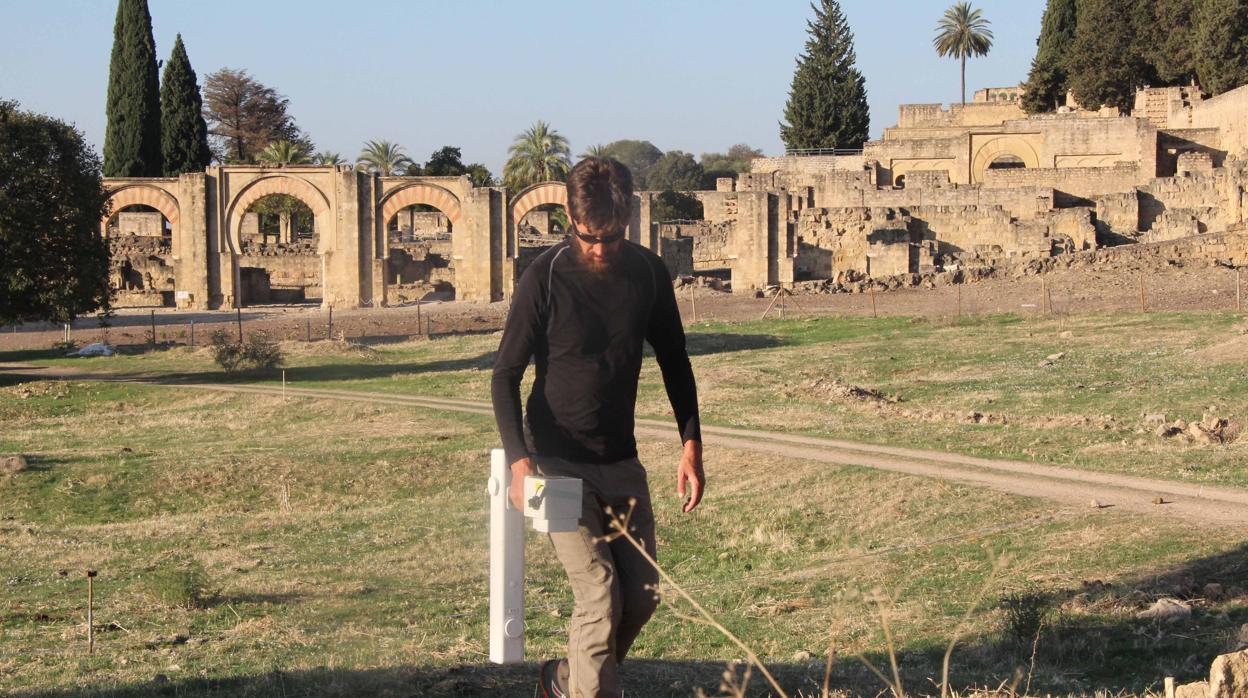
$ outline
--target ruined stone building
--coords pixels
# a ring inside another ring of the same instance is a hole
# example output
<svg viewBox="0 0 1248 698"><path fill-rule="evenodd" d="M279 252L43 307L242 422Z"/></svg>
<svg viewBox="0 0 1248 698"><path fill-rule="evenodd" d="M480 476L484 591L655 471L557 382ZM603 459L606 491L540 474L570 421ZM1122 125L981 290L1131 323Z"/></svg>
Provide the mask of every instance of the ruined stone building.
<svg viewBox="0 0 1248 698"><path fill-rule="evenodd" d="M749 173L719 180L714 191L690 192L703 206L702 221L652 221L655 192L636 192L628 239L661 253L673 273L720 275L737 291L853 273L891 275L1050 256L1112 244L1163 240L1242 227L1248 183L1248 86L1206 100L1192 87L1141 90L1131 116L1074 109L1030 117L1021 111L1017 88L982 89L968 105L901 105L897 123L857 153L799 153L755 159ZM375 306L433 297L487 302L506 298L529 261L563 234L550 209L566 205L566 189L558 182L544 182L520 192L472 185L467 177L383 177L346 166L246 166L215 166L175 178L106 179L112 210L101 226L113 250L113 284L119 291L119 304L219 308L274 302L318 301L340 307ZM277 196L285 207L267 206Z"/></svg>

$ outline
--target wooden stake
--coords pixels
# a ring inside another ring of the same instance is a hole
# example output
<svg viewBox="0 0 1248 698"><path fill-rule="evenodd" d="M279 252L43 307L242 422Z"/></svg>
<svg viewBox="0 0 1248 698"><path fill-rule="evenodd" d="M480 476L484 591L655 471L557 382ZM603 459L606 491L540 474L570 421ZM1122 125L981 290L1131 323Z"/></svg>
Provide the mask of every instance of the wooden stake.
<svg viewBox="0 0 1248 698"><path fill-rule="evenodd" d="M1140 272L1138 276L1139 286L1139 290L1140 312L1143 313L1147 312L1146 309L1145 294L1144 277L1143 272Z"/></svg>
<svg viewBox="0 0 1248 698"><path fill-rule="evenodd" d="M962 315L962 287L959 283L956 286L956 318L960 319Z"/></svg>
<svg viewBox="0 0 1248 698"><path fill-rule="evenodd" d="M760 319L765 319L771 310L774 305L780 300L781 292L779 288L776 295L766 309Z"/></svg>
<svg viewBox="0 0 1248 698"><path fill-rule="evenodd" d="M1236 311L1242 313L1242 298L1241 275L1241 270L1236 267Z"/></svg>
<svg viewBox="0 0 1248 698"><path fill-rule="evenodd" d="M872 314L873 318L878 317L878 313L877 306L875 290L873 285L869 287L869 293L871 301L872 310Z"/></svg>
<svg viewBox="0 0 1248 698"><path fill-rule="evenodd" d="M306 325L306 341L311 342L312 340L312 330L310 317L305 319Z"/></svg>
<svg viewBox="0 0 1248 698"><path fill-rule="evenodd" d="M787 289L780 285L778 294L779 296L779 319L784 320L785 300L785 296L787 296Z"/></svg>
<svg viewBox="0 0 1248 698"><path fill-rule="evenodd" d="M88 585L88 599L87 614L88 636L88 644L89 654L94 654L94 631L93 608L93 580L97 573L95 570L87 570L86 573Z"/></svg>
<svg viewBox="0 0 1248 698"><path fill-rule="evenodd" d="M286 375L286 370L282 369L282 391L283 401L286 401L287 397L286 390L286 382L287 384Z"/></svg>
<svg viewBox="0 0 1248 698"><path fill-rule="evenodd" d="M418 335L422 334L422 327L423 323L422 319L421 300L418 296L416 303L417 317L417 333Z"/></svg>
<svg viewBox="0 0 1248 698"><path fill-rule="evenodd" d="M1041 301L1040 306L1042 314L1047 314L1051 311L1047 304L1048 289L1047 288L1047 279L1041 275L1042 288Z"/></svg>
<svg viewBox="0 0 1248 698"><path fill-rule="evenodd" d="M190 324L190 346L193 347L195 346L195 321L191 319Z"/></svg>
<svg viewBox="0 0 1248 698"><path fill-rule="evenodd" d="M156 343L156 326L154 316L154 309L150 313L151 340L151 344L154 346Z"/></svg>
<svg viewBox="0 0 1248 698"><path fill-rule="evenodd" d="M241 315L241 307L236 308L236 318L238 334L238 340L240 344L243 342L243 333Z"/></svg>
<svg viewBox="0 0 1248 698"><path fill-rule="evenodd" d="M328 309L327 334L327 339L332 340L333 310L333 306L329 304Z"/></svg>
<svg viewBox="0 0 1248 698"><path fill-rule="evenodd" d="M696 302L696 284L690 284L691 308L691 323L697 323Z"/></svg>

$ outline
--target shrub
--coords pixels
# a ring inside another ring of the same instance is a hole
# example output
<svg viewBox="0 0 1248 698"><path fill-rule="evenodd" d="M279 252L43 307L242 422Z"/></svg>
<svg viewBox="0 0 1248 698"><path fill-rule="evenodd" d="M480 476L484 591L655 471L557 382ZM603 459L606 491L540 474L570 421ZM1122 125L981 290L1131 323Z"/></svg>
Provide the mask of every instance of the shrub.
<svg viewBox="0 0 1248 698"><path fill-rule="evenodd" d="M219 329L212 333L210 340L210 348L214 361L227 372L233 372L239 368L243 360L243 344L232 341L230 335L227 331Z"/></svg>
<svg viewBox="0 0 1248 698"><path fill-rule="evenodd" d="M1030 646L1036 639L1046 622L1050 612L1050 602L1046 594L1031 592L1020 592L1005 596L1001 602L1005 611L1006 629L1010 637L1021 645Z"/></svg>
<svg viewBox="0 0 1248 698"><path fill-rule="evenodd" d="M232 372L245 368L265 370L273 369L282 364L283 358L279 345L262 332L252 332L245 343L233 341L230 334L224 330L215 330L211 336L210 348L215 362L227 372Z"/></svg>
<svg viewBox="0 0 1248 698"><path fill-rule="evenodd" d="M284 360L278 343L272 340L263 332L253 332L248 334L248 340L243 349L243 359L254 368L267 370L275 368L281 365Z"/></svg>
<svg viewBox="0 0 1248 698"><path fill-rule="evenodd" d="M189 609L202 608L215 594L208 589L209 578L202 564L196 560L185 557L177 557L160 563L143 576L145 590L158 602L168 606Z"/></svg>

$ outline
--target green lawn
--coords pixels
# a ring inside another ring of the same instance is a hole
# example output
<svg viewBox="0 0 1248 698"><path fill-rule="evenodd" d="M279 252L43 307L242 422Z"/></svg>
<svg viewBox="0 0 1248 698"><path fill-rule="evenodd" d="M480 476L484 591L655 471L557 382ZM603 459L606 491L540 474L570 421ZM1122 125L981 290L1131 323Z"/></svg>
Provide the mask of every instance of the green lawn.
<svg viewBox="0 0 1248 698"><path fill-rule="evenodd" d="M501 668L486 663L486 461L496 437L489 418L396 406L187 391L147 385L85 382L11 384L0 388L0 452L31 454L32 468L0 483L0 693L37 696L208 695L531 695L531 665ZM641 454L651 471L662 562L672 575L775 668L791 694L818 695L829 638L835 636L834 688L873 695L883 687L851 654L860 651L883 667L885 643L871 594L886 592L902 670L912 690L931 692L945 644L999 556L1007 555L955 650L953 678L957 687L997 686L1020 666L1033 694L1156 689L1165 674L1194 680L1248 619L1247 552L1241 533L1105 510L1075 508L925 479L713 449L708 452L709 497L693 516L677 511L672 445L645 442ZM1233 353L1239 320L1219 315L1124 315L1034 322L1002 317L949 327L895 319L821 320L698 326L690 337L708 421L712 421L1243 485L1243 445L1195 446L1136 432L1145 411L1196 419L1212 405L1229 416L1245 415L1244 360ZM298 385L487 399L491 335L355 349L336 346L291 347L287 376ZM741 653L712 630L679 618L690 610L668 595L626 669L626 691L639 696L690 696L696 686L714 692L725 663ZM559 653L571 595L545 540L529 534L528 625L532 661ZM96 370L222 381L203 352L173 350L111 359L51 360ZM829 376L902 397L884 408L821 398L807 384ZM204 570L204 602L181 608L156 594L160 577L190 566ZM889 411L896 409L994 412L1010 418L1007 426L923 420ZM1137 618L1135 614L1163 595L1191 599L1194 615L1173 625ZM1121 427L1029 426L1028 417L1111 414ZM96 655L85 654L86 569L96 569ZM654 416L666 413L657 369L646 367L641 409ZM1005 607L1017 595L1046 618L1037 636ZM1067 356L1042 369L1038 362L1060 350Z"/></svg>

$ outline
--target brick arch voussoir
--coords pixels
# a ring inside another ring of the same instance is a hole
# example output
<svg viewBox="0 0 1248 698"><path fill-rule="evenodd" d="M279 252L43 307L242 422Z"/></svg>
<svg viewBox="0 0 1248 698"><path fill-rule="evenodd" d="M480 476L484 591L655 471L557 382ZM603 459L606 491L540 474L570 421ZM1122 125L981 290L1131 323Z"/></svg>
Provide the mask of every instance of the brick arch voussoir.
<svg viewBox="0 0 1248 698"><path fill-rule="evenodd" d="M124 187L113 192L108 199L110 206L108 215L101 220L101 225L106 224L114 216L124 208L134 205L144 205L156 209L169 221L170 225L176 226L180 218L180 210L176 199L166 191L157 187L142 185Z"/></svg>
<svg viewBox="0 0 1248 698"><path fill-rule="evenodd" d="M527 213L540 206L550 204L558 204L567 208L567 192L566 185L561 182L544 182L532 186L521 192L512 205L512 219L517 225Z"/></svg>
<svg viewBox="0 0 1248 698"><path fill-rule="evenodd" d="M462 216L462 209L459 199L450 191L438 186L421 183L417 183L397 189L386 196L381 205L383 223L387 225L402 210L414 205L429 205L442 212L453 226L459 223Z"/></svg>
<svg viewBox="0 0 1248 698"><path fill-rule="evenodd" d="M283 175L261 178L251 183L238 194L231 207L236 217L241 217L257 200L272 195L288 195L299 200L309 207L316 217L329 212L330 206L327 198L317 187L301 179Z"/></svg>

